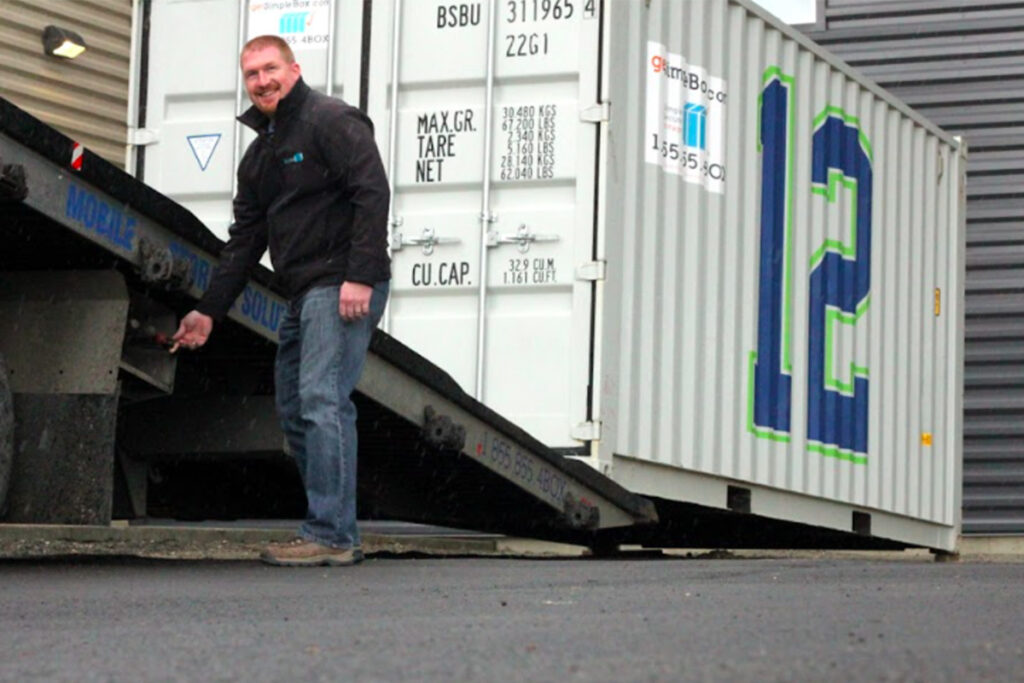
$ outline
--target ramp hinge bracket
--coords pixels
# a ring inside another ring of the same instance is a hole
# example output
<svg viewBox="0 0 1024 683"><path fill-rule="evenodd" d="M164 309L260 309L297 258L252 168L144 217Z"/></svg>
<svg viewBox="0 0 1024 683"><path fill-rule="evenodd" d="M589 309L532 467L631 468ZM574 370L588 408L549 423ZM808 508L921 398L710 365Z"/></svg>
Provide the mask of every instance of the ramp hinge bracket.
<svg viewBox="0 0 1024 683"><path fill-rule="evenodd" d="M597 260L584 263L577 267L575 273L575 279L583 281L602 281L606 279L607 262L603 260Z"/></svg>
<svg viewBox="0 0 1024 683"><path fill-rule="evenodd" d="M604 101L585 108L580 111L580 118L581 122L600 123L608 122L610 117L610 102Z"/></svg>
<svg viewBox="0 0 1024 683"><path fill-rule="evenodd" d="M127 140L128 144L136 146L144 146L156 143L158 139L156 131L146 128L129 128L127 131Z"/></svg>
<svg viewBox="0 0 1024 683"><path fill-rule="evenodd" d="M424 410L423 439L432 446L455 451L460 451L465 447L466 437L466 430L464 426L455 422L448 416L439 414L433 407L428 405Z"/></svg>
<svg viewBox="0 0 1024 683"><path fill-rule="evenodd" d="M25 170L23 165L19 164L4 164L0 158L0 201L8 200L23 201L28 195L28 190Z"/></svg>
<svg viewBox="0 0 1024 683"><path fill-rule="evenodd" d="M187 259L176 256L169 246L164 246L146 237L139 239L140 269L142 280L149 285L153 285L168 291L187 291L192 284L192 273L191 264Z"/></svg>
<svg viewBox="0 0 1024 683"><path fill-rule="evenodd" d="M571 438L581 441L592 441L599 440L601 435L601 421L587 421L578 424L573 427L570 434Z"/></svg>

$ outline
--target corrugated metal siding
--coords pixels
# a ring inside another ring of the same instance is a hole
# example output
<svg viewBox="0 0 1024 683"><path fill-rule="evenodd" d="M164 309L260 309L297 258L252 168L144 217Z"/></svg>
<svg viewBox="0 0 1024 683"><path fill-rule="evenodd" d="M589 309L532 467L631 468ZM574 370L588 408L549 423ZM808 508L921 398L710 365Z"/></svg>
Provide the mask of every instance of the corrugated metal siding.
<svg viewBox="0 0 1024 683"><path fill-rule="evenodd" d="M124 167L127 120L132 6L131 0L4 0L0 5L0 94L24 109L118 166ZM72 30L84 37L88 50L74 61L44 55L41 39L43 28L51 24Z"/></svg>
<svg viewBox="0 0 1024 683"><path fill-rule="evenodd" d="M971 150L968 171L965 407L964 426L964 533L1024 533L1024 114L1024 4L1015 0L987 0L983 3L958 0L900 2L829 0L826 4L825 29L809 35L950 132L965 137Z"/></svg>
<svg viewBox="0 0 1024 683"><path fill-rule="evenodd" d="M838 65L827 61L741 2L613 3L608 237L604 246L609 261L603 336L603 449L660 464L950 525L955 524L959 441L958 366L961 215L959 189L961 161L953 141L879 93L863 87ZM836 208L812 192L812 138L825 107L841 108L861 133L858 149L867 149L873 175L869 307L854 329L836 343L837 368L854 361L869 367L868 450L829 447L830 441L810 439L811 411L832 400L809 398L809 275L826 240L854 240L842 191ZM687 70L724 78L728 94L725 133L727 181L721 195L645 162L645 106L649 65L648 40L664 45ZM754 423L754 364L759 343L759 316L767 316L758 288L767 286L762 262L762 177L785 182L789 177L787 259L791 265L790 325L791 399L774 383L765 406L791 406L790 428L773 430ZM772 81L773 66L790 78L789 172L772 176L762 167L760 98ZM942 315L934 315L934 288L944 291ZM631 38L616 41L618 31Z"/></svg>

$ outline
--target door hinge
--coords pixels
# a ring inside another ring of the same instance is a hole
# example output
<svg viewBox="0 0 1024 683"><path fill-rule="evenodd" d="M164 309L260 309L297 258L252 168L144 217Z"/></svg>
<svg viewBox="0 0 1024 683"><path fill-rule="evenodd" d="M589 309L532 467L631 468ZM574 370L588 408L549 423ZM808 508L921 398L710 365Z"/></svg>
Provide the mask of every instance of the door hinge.
<svg viewBox="0 0 1024 683"><path fill-rule="evenodd" d="M127 143L136 146L143 146L156 143L158 140L156 131L145 128L129 128L127 132Z"/></svg>
<svg viewBox="0 0 1024 683"><path fill-rule="evenodd" d="M603 260L597 260L584 263L578 266L575 272L575 279L584 281L603 281L606 276L607 262Z"/></svg>
<svg viewBox="0 0 1024 683"><path fill-rule="evenodd" d="M598 123L607 122L610 116L610 103L606 101L582 109L580 113L580 120L584 122Z"/></svg>
<svg viewBox="0 0 1024 683"><path fill-rule="evenodd" d="M592 441L600 439L601 429L601 421L588 421L579 423L572 428L570 435L572 439L583 441Z"/></svg>

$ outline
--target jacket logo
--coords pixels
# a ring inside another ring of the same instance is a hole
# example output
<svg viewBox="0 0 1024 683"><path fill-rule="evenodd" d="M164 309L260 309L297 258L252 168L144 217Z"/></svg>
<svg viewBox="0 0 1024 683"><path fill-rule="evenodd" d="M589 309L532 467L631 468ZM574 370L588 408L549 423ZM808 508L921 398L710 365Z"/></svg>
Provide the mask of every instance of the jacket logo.
<svg viewBox="0 0 1024 683"><path fill-rule="evenodd" d="M287 157L282 160L285 165L289 164L302 162L304 160L304 156L302 152L296 152L292 157Z"/></svg>

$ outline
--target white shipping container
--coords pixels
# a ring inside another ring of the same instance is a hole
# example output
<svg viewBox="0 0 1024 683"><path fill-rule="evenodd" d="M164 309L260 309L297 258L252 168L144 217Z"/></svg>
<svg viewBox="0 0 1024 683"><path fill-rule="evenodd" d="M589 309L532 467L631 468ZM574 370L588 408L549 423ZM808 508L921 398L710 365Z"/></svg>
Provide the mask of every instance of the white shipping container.
<svg viewBox="0 0 1024 683"><path fill-rule="evenodd" d="M217 235L226 236L236 161L249 138L233 120L249 103L238 79L237 49L251 35L275 31L294 41L308 83L368 107L393 188L392 225L393 285L384 328L451 374L467 391L550 446L580 458L635 492L656 499L728 509L950 550L957 543L960 503L964 146L748 0L384 0L157 0L152 6L147 97L146 181L193 210Z"/></svg>
<svg viewBox="0 0 1024 683"><path fill-rule="evenodd" d="M964 147L802 36L745 0L518 0L462 3L394 0L373 5L369 61L369 109L393 184L393 294L386 324L391 333L451 373L468 391L551 446L570 449L635 493L949 549L957 543L960 501Z"/></svg>
<svg viewBox="0 0 1024 683"><path fill-rule="evenodd" d="M226 240L231 219L237 162L255 134L234 119L251 104L240 77L239 53L246 40L262 34L278 34L291 45L306 82L315 89L333 94L358 107L363 27L363 2L331 0L154 0L149 4L148 63L145 78L145 126L134 138L145 147L140 168L144 181L192 211L217 237Z"/></svg>
<svg viewBox="0 0 1024 683"><path fill-rule="evenodd" d="M491 15L488 2L449 3L433 2L376 3L372 19L369 107L394 185L393 284L386 329L451 373L465 389L548 444L558 447L579 445L591 436L587 430L591 358L594 238L598 126L580 111L598 102L600 21L597 2L498 3L499 15ZM397 116L392 116L389 85L394 70L399 78Z"/></svg>

